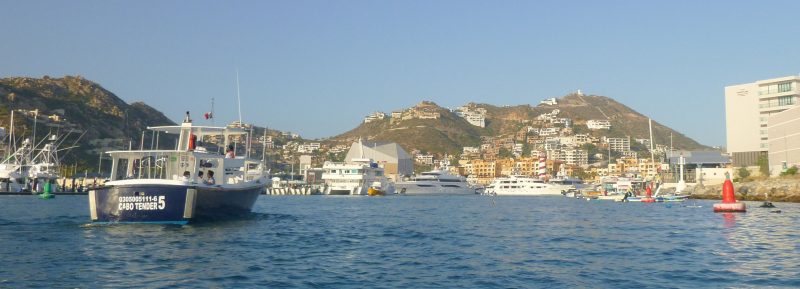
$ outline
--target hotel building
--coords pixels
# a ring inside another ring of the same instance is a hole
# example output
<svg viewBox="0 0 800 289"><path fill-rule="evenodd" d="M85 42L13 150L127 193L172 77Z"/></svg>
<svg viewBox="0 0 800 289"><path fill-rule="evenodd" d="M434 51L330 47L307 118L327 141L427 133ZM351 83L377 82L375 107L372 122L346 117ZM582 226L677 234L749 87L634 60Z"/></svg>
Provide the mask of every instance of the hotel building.
<svg viewBox="0 0 800 289"><path fill-rule="evenodd" d="M770 117L797 105L800 94L798 87L800 76L788 76L742 84L727 86L725 88L727 150L732 156L733 165L737 167L757 165L758 158L762 156L766 157L769 150L770 138L768 126Z"/></svg>

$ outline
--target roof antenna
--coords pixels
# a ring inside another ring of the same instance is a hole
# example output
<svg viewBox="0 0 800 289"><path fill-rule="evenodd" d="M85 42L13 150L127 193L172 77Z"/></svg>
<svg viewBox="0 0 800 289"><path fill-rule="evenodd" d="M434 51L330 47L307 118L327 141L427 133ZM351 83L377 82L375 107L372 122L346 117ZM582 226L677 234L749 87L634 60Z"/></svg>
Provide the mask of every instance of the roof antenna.
<svg viewBox="0 0 800 289"><path fill-rule="evenodd" d="M239 82L239 78L238 67L236 70L236 75L237 95L237 99L239 118L239 125L242 126L242 121L241 104L240 99Z"/></svg>

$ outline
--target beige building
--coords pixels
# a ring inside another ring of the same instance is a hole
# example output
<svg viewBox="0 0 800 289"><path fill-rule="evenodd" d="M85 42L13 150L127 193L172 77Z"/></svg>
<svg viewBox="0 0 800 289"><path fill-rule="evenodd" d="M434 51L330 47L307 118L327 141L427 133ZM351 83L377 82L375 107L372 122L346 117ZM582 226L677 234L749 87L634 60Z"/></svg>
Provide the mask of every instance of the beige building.
<svg viewBox="0 0 800 289"><path fill-rule="evenodd" d="M355 158L359 159L368 158L380 164L384 169L385 175L391 180L396 181L402 178L402 176L409 176L413 174L413 162L411 156L399 145L395 143L379 142L368 141L370 142L354 142L351 146L345 158L346 162Z"/></svg>
<svg viewBox="0 0 800 289"><path fill-rule="evenodd" d="M798 90L799 76L789 76L759 81L751 83L734 85L725 87L727 150L731 154L734 166L755 166L760 155L766 155L770 144L770 136L768 126L769 117L796 106L800 95L800 90Z"/></svg>
<svg viewBox="0 0 800 289"><path fill-rule="evenodd" d="M785 169L794 166L800 166L800 107L795 107L770 116L768 120L768 135L770 136L768 146L768 154L770 169L772 175L777 175Z"/></svg>

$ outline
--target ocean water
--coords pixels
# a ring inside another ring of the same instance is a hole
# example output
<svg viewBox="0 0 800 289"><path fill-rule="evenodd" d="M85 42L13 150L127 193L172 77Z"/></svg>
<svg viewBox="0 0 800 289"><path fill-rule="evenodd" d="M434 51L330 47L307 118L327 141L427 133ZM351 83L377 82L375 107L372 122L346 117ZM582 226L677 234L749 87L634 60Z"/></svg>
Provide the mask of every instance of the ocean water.
<svg viewBox="0 0 800 289"><path fill-rule="evenodd" d="M50 201L28 196L1 196L0 201L0 288L87 288L110 287L155 288L195 287L212 288L491 288L730 288L800 288L800 204L777 203L779 214L750 202L748 214L714 214L709 201L652 204L591 201L554 197L402 197L261 196L250 218L185 225L90 225L86 196L60 196ZM696 203L703 208L685 207Z"/></svg>

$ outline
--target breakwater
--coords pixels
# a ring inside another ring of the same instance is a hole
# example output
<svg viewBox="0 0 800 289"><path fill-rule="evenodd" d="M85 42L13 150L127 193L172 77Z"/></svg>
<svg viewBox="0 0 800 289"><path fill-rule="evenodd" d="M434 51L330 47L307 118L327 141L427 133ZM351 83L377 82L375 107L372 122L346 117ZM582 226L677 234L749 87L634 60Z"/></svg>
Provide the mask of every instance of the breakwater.
<svg viewBox="0 0 800 289"><path fill-rule="evenodd" d="M800 178L773 178L756 181L734 183L735 193L737 200L750 201L800 202ZM721 199L722 185L704 186L698 185L688 189L691 198L696 199Z"/></svg>

